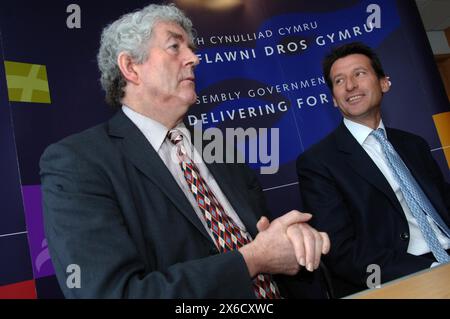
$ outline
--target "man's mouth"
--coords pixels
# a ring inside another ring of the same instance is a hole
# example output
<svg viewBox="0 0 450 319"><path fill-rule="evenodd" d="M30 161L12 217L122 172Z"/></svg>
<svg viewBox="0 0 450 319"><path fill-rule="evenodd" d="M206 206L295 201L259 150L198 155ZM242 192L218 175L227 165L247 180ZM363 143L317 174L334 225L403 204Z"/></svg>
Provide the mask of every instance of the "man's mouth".
<svg viewBox="0 0 450 319"><path fill-rule="evenodd" d="M365 95L363 94L356 94L358 95L353 95L347 98L346 101L350 103L354 103L357 102L362 99Z"/></svg>
<svg viewBox="0 0 450 319"><path fill-rule="evenodd" d="M195 77L187 77L183 79L183 81L187 81L185 80L195 82Z"/></svg>

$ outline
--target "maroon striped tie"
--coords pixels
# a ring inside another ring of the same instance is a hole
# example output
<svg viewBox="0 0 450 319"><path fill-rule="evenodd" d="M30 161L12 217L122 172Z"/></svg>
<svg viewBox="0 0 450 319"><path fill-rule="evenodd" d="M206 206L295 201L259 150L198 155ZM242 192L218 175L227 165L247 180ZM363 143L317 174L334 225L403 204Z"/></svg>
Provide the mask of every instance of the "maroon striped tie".
<svg viewBox="0 0 450 319"><path fill-rule="evenodd" d="M224 209L210 189L201 175L196 165L189 157L181 142L183 138L181 131L174 129L169 131L168 138L177 148L176 152L186 181L201 211L221 253L233 250L238 249L253 240L248 233L238 227L230 217L226 214ZM277 286L269 274L258 274L253 280L253 289L258 299L269 299L280 298L280 294Z"/></svg>

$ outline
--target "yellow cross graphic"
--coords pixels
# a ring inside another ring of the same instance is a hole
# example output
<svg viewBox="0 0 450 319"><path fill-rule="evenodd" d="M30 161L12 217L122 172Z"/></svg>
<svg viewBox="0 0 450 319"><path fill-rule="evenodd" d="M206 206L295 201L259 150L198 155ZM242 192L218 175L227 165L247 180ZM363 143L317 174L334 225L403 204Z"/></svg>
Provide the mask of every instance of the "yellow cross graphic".
<svg viewBox="0 0 450 319"><path fill-rule="evenodd" d="M17 62L5 61L5 68L9 99L10 101L42 103L51 103L46 69L45 65L32 64Z"/></svg>

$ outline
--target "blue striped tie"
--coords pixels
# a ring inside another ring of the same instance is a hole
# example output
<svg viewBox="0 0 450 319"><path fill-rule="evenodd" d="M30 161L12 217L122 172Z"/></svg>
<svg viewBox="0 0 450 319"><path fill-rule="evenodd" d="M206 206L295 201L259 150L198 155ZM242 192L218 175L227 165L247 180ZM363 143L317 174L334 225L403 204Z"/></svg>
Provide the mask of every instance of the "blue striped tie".
<svg viewBox="0 0 450 319"><path fill-rule="evenodd" d="M450 262L450 257L440 243L428 220L427 215L431 218L442 231L445 234L450 238L450 231L448 227L437 212L412 175L400 157L394 149L391 143L387 140L383 129L379 128L371 133L381 145L394 177L400 186L403 195L407 204L418 223L420 229L430 249L438 262L443 263Z"/></svg>

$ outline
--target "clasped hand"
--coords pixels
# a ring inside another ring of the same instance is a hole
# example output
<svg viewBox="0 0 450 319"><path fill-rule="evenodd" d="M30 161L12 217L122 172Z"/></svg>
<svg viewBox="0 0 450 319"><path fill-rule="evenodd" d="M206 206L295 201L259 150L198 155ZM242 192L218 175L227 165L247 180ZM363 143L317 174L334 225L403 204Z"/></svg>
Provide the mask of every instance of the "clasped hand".
<svg viewBox="0 0 450 319"><path fill-rule="evenodd" d="M322 254L327 254L330 248L330 240L326 233L318 231L306 223L311 219L312 215L294 210L284 215L277 218L271 222L264 216L258 221L257 226L259 232L252 242L242 247L240 251L243 255L252 276L261 273L281 274L294 275L300 270L303 265L307 270L312 271L318 268Z"/></svg>

